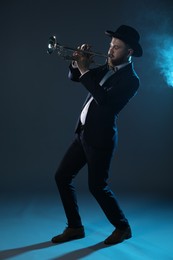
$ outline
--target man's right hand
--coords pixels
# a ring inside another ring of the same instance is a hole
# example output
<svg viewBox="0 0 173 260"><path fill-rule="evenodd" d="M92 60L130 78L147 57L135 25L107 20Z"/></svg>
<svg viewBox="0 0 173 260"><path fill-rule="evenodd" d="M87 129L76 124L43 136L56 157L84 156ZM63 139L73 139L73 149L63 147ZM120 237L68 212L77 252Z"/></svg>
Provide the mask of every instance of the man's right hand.
<svg viewBox="0 0 173 260"><path fill-rule="evenodd" d="M77 49L73 54L73 58L74 56L75 64L73 65L76 65L81 73L82 74L83 74L88 71L91 63L93 63L93 54L84 53L83 51L91 51L91 46L88 44L82 44L80 47L79 45Z"/></svg>

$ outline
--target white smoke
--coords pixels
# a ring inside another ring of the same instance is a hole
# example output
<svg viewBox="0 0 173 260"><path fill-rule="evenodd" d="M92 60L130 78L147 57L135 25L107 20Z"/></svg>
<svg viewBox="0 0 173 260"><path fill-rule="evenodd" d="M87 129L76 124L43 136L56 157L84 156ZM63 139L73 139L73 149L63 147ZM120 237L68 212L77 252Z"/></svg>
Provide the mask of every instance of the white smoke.
<svg viewBox="0 0 173 260"><path fill-rule="evenodd" d="M155 43L156 55L155 65L159 68L160 72L163 76L168 86L173 87L173 36L167 35L162 35L162 34L154 37L156 41Z"/></svg>

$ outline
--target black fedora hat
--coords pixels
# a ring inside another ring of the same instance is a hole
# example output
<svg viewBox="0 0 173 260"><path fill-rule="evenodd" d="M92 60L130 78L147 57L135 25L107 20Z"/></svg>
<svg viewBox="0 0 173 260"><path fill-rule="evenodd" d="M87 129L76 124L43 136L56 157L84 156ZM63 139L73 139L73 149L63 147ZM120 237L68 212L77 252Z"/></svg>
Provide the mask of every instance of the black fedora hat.
<svg viewBox="0 0 173 260"><path fill-rule="evenodd" d="M129 26L125 25L121 25L115 32L107 30L105 33L107 35L111 37L113 37L117 38L130 45L130 47L134 50L133 55L133 56L137 57L141 57L143 53L143 51L141 45L139 44L140 36L138 32L133 28Z"/></svg>

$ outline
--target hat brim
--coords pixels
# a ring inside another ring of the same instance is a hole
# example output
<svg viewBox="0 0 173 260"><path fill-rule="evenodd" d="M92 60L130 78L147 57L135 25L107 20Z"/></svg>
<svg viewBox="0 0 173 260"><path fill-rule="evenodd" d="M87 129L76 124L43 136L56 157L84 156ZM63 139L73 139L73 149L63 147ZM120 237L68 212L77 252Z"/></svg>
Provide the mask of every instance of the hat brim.
<svg viewBox="0 0 173 260"><path fill-rule="evenodd" d="M130 42L126 40L126 38L120 34L112 31L107 30L106 32L105 30L105 34L109 36L110 37L112 37L117 38L130 45L130 46L133 50L134 51L132 55L132 56L137 57L141 57L143 55L143 51L141 46L138 42L130 41Z"/></svg>

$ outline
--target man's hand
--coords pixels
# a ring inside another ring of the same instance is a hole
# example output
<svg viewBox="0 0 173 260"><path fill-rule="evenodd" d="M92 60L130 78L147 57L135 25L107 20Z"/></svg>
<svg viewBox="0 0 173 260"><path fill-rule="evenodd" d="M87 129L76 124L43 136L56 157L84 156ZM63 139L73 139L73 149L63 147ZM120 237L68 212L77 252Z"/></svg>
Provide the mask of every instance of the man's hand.
<svg viewBox="0 0 173 260"><path fill-rule="evenodd" d="M82 45L77 48L79 50L77 50L73 53L74 61L75 59L75 64L76 64L78 68L81 73L82 74L83 74L88 71L91 63L93 63L93 54L84 53L83 51L91 51L91 46L87 44L84 44Z"/></svg>

